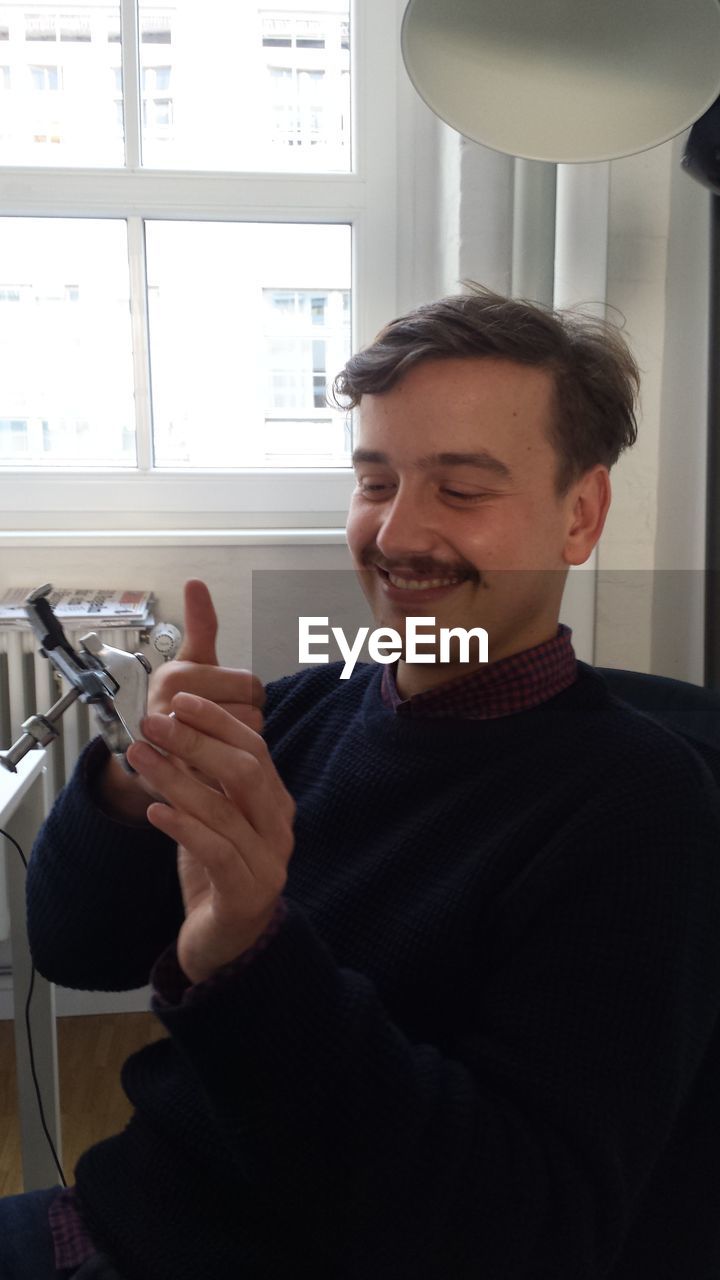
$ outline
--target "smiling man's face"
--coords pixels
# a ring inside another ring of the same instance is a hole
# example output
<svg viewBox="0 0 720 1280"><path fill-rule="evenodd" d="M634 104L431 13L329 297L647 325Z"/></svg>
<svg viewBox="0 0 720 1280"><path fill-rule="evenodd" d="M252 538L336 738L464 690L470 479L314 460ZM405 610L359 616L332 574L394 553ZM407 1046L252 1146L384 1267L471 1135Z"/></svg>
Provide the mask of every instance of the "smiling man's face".
<svg viewBox="0 0 720 1280"><path fill-rule="evenodd" d="M402 633L407 616L434 616L438 627L486 628L491 663L555 636L567 567L586 561L602 530L610 495L607 469L595 466L560 496L556 486L559 458L547 432L554 408L553 378L549 371L494 357L431 359L414 367L388 393L362 396L359 412L359 433L354 458L357 483L347 521L347 542L378 627L390 627ZM397 686L404 697L456 676L468 669L455 664L410 665L400 661Z"/></svg>

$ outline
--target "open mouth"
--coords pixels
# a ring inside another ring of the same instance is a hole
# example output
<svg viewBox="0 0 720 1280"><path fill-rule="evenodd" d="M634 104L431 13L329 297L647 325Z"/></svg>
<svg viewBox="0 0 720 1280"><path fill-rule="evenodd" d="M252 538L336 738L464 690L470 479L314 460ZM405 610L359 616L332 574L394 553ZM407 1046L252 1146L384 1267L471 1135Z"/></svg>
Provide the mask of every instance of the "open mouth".
<svg viewBox="0 0 720 1280"><path fill-rule="evenodd" d="M414 592L424 592L444 589L458 585L464 579L458 575L425 577L414 577L390 572L376 566L380 576L389 586L399 591Z"/></svg>
<svg viewBox="0 0 720 1280"><path fill-rule="evenodd" d="M380 572L391 584L405 591L427 591L432 590L438 586L454 586L460 581L459 577L403 577L397 573L389 573L382 569Z"/></svg>

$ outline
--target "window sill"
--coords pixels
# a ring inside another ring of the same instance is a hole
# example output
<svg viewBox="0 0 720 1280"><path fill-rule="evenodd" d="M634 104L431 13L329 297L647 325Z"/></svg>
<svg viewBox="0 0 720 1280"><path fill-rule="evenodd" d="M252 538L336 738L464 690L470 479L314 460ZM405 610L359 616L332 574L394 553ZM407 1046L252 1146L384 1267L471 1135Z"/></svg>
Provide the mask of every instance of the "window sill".
<svg viewBox="0 0 720 1280"><path fill-rule="evenodd" d="M320 472L309 468L284 471L165 472L133 473L119 471L53 472L0 472L0 512L7 531L93 527L111 529L139 527L172 530L183 528L253 529L262 526L332 528L343 522L355 482L351 467Z"/></svg>
<svg viewBox="0 0 720 1280"><path fill-rule="evenodd" d="M47 549L58 547L71 547L84 545L121 547L138 546L146 547L169 546L296 546L345 545L345 533L343 528L287 528L122 529L54 529L0 530L0 549L15 549L41 546Z"/></svg>

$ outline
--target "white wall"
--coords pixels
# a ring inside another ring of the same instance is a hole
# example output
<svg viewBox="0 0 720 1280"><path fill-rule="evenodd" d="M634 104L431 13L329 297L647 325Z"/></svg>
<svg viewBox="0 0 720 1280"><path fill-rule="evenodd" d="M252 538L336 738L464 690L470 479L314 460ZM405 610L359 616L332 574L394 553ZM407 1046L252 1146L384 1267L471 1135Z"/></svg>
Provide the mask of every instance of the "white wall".
<svg viewBox="0 0 720 1280"><path fill-rule="evenodd" d="M223 665L249 666L253 662L264 680L280 674L260 653L253 655L251 593L253 570L283 570L283 592L296 574L302 580L302 570L334 570L334 584L342 581L338 574L343 569L355 589L347 551L337 533L334 545L296 546L279 544L246 546L233 544L232 537L220 534L197 541L190 535L178 535L167 544L134 536L130 545L120 537L116 545L79 545L54 547L50 538L37 546L24 546L22 537L16 540L14 548L3 555L0 570L0 592L10 585L37 585L46 581L58 586L89 585L147 588L154 590L158 598L156 618L182 625L182 585L189 577L200 577L209 584L221 622L217 653Z"/></svg>
<svg viewBox="0 0 720 1280"><path fill-rule="evenodd" d="M614 503L599 552L597 662L630 667L702 682L702 597L701 571L704 555L704 492L708 332L709 194L681 170L685 136L651 151L612 163L608 287L608 300L626 317L628 337L643 374L638 444L622 458L613 474Z"/></svg>

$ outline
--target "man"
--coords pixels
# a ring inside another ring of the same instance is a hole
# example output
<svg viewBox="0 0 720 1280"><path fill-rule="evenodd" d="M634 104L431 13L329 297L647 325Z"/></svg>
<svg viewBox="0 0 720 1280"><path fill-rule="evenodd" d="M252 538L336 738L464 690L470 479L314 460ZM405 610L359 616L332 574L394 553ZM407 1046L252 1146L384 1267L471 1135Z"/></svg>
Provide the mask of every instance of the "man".
<svg viewBox="0 0 720 1280"><path fill-rule="evenodd" d="M32 1206L49 1260L85 1276L105 1267L128 1280L239 1276L431 1280L709 1280L720 1272L720 883L718 802L710 773L683 742L611 698L601 678L576 660L558 616L567 567L585 561L600 536L610 500L608 469L634 437L635 366L620 337L601 327L481 292L431 305L393 323L345 368L337 390L360 410L348 543L378 626L404 631L407 616L432 616L439 627L486 628L491 663L473 667L456 647L445 663L362 665L344 682L336 665L319 666L269 685L260 737L262 694L250 675L216 666L214 612L203 584L187 585L185 651L154 678L146 738L129 750L133 779L95 742L47 823L31 859L28 890L31 941L39 971L65 985L118 989L154 983L153 1007L169 1034L126 1062L122 1082L136 1110L126 1131L93 1148L77 1163L75 1191L41 1193ZM16 1260L9 1280L29 1275Z"/></svg>

